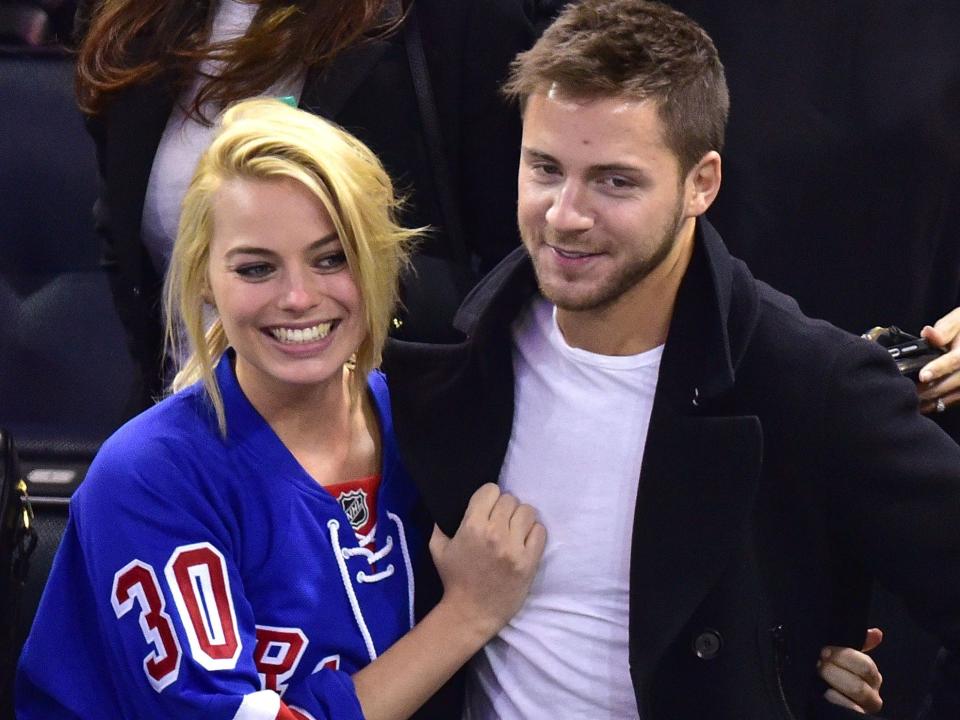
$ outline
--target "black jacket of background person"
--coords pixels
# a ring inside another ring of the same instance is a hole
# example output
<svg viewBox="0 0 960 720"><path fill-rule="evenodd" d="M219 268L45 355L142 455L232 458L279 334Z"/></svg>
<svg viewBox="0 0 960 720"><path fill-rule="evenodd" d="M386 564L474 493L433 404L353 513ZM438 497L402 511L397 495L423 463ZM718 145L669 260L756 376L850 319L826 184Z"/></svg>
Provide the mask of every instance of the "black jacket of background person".
<svg viewBox="0 0 960 720"><path fill-rule="evenodd" d="M629 640L631 676L644 720L706 717L731 720L858 716L825 703L815 667L822 645L860 646L870 581L873 576L906 600L918 620L955 652L960 645L960 449L935 424L919 415L913 385L899 376L886 352L825 322L803 316L793 300L752 277L745 265L729 255L713 227L701 220L692 261L681 284L662 360L641 473L632 541ZM482 483L497 480L511 434L513 395L510 324L537 288L525 251L517 250L474 290L457 317L468 338L458 344L435 346L391 341L386 360L400 450L430 512L447 534L456 529L472 492ZM557 443L578 442L576 437L557 437ZM698 658L696 648L717 650Z"/></svg>
<svg viewBox="0 0 960 720"><path fill-rule="evenodd" d="M753 274L794 297L804 312L859 334L876 325L897 325L913 335L960 304L960 70L960 3L943 0L845 0L841 3L755 0L739 0L733 13L727 4L702 0L669 0L669 4L697 19L714 40L726 68L732 101L723 159L723 189L708 214L734 255L746 261ZM960 441L960 410L952 410L934 418Z"/></svg>
<svg viewBox="0 0 960 720"><path fill-rule="evenodd" d="M500 97L498 88L514 55L530 46L537 32L556 10L557 0L416 0L417 17L435 101L452 196L459 209L468 248L481 275L516 247L516 171L520 137L519 111ZM421 242L415 277L404 299L409 312L403 329L405 338L438 340L449 336L454 312L475 278L447 242L431 163L402 33L346 51L324 72L308 72L300 106L337 122L368 145L384 163L398 188L410 198L402 222L411 227L428 225L436 229ZM88 126L96 144L102 183L94 213L97 227L104 241L104 262L111 269L115 301L130 335L133 353L142 369L146 393L159 390L160 334L159 298L161 283L141 242L141 220L146 189L156 149L176 99L168 75L119 94ZM81 35L89 7L81 7L78 16Z"/></svg>

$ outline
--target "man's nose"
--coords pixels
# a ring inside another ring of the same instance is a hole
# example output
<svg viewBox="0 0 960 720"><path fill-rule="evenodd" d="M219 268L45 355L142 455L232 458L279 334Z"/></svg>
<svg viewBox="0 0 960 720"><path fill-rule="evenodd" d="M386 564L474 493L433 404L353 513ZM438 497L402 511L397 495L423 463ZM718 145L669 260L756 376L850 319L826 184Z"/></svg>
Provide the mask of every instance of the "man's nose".
<svg viewBox="0 0 960 720"><path fill-rule="evenodd" d="M546 214L546 223L559 232L575 232L588 230L592 228L594 223L593 216L586 204L586 190L578 183L566 182L558 190Z"/></svg>

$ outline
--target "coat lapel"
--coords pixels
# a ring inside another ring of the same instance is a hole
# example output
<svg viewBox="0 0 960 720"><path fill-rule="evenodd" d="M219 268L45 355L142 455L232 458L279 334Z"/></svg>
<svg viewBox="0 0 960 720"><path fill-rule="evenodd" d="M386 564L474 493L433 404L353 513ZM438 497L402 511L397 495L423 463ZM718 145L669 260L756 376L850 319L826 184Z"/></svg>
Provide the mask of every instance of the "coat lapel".
<svg viewBox="0 0 960 720"><path fill-rule="evenodd" d="M465 334L464 342L444 345L388 340L382 363L389 383L395 430L405 465L416 483L432 517L448 535L456 531L472 493L485 482L497 482L511 432L514 408L511 322L522 303L529 299L536 287L532 269L522 248L517 249L488 275L468 296L457 315L456 326Z"/></svg>
<svg viewBox="0 0 960 720"><path fill-rule="evenodd" d="M647 442L635 517L631 560L630 651L632 671L644 678L681 630L723 570L733 548L740 544L746 519L752 511L761 466L762 436L759 420L754 416L730 417L692 417L681 414L676 407L655 406Z"/></svg>
<svg viewBox="0 0 960 720"><path fill-rule="evenodd" d="M645 678L723 572L735 547L739 546L755 500L762 462L762 430L758 417L730 412L728 401L735 382L736 367L751 334L757 310L755 292L751 286L736 286L734 263L707 222L700 221L697 247L679 290L664 352L645 451L635 516L631 561L631 666L636 678Z"/></svg>

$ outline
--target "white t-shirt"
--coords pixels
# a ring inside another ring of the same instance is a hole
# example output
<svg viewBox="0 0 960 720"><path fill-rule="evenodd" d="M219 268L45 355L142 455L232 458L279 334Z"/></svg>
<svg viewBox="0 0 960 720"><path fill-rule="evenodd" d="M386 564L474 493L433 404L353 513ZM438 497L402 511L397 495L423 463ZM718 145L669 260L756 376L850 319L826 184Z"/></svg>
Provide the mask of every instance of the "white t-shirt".
<svg viewBox="0 0 960 720"><path fill-rule="evenodd" d="M502 488L534 506L547 530L546 550L529 596L520 612L475 658L469 667L466 717L472 720L554 717L590 720L639 717L629 671L628 650L630 549L639 478L663 346L632 356L603 356L568 346L557 324L554 306L538 297L514 324L515 415L511 437L499 481Z"/></svg>
<svg viewBox="0 0 960 720"><path fill-rule="evenodd" d="M142 218L141 237L153 265L162 278L166 273L178 227L182 202L200 157L210 144L216 131L216 124L207 126L188 116L184 109L191 107L203 81L199 74L192 86L186 90L175 106L169 118L155 155L147 187ZM255 3L232 0L222 0L218 6L211 30L211 42L227 41L245 34L259 6ZM299 100L305 80L303 69L294 68L290 75L272 86L263 95L276 97L291 96ZM216 74L216 63L205 62L201 66L202 72ZM212 108L204 107L206 117L214 122L219 114Z"/></svg>

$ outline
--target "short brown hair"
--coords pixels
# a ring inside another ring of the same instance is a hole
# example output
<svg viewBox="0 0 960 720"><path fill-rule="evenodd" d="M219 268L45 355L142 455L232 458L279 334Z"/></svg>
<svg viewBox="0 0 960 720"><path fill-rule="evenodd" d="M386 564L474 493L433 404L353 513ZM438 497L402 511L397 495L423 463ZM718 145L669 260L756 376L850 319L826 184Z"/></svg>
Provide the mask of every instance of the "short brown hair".
<svg viewBox="0 0 960 720"><path fill-rule="evenodd" d="M545 91L552 85L575 97L623 96L639 100L654 100L657 104L659 117L664 126L666 144L677 156L682 174L687 173L709 150L722 150L729 107L729 96L723 67L713 42L704 30L687 16L663 4L646 0L583 0L567 7L532 48L515 59L504 91L507 96L525 102L530 95Z"/></svg>

